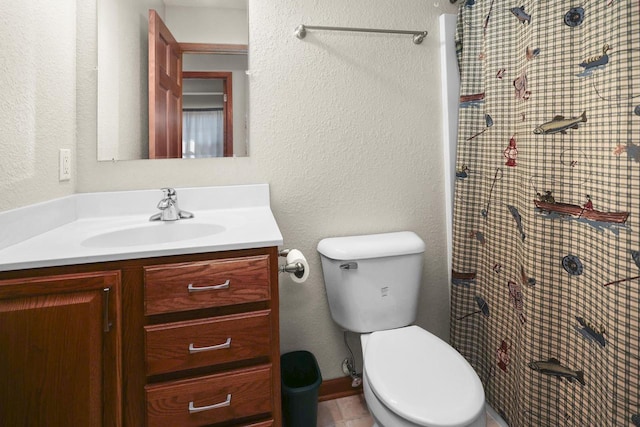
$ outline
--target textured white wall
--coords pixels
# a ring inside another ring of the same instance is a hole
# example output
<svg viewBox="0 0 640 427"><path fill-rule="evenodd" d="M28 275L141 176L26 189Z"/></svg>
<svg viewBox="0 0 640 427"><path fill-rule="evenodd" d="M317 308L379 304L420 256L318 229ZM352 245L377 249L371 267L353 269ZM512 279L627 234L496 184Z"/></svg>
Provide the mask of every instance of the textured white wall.
<svg viewBox="0 0 640 427"><path fill-rule="evenodd" d="M75 116L76 79L75 70L76 49L75 0L62 0L54 2L43 2L35 0L25 0L17 2L0 1L0 39L2 43L0 59L0 141L0 211L74 193L75 177L70 181L58 182L58 148L75 149Z"/></svg>
<svg viewBox="0 0 640 427"><path fill-rule="evenodd" d="M250 65L253 73L251 88L251 158L261 161L264 155L272 169L263 171L272 186L274 211L287 245L301 249L311 260L312 275L306 285L298 286L285 279L281 283L282 313L281 318L282 350L307 349L316 354L325 378L341 376L340 361L346 356L340 331L333 323L328 311L316 246L321 237L412 229L427 242L419 324L443 337L448 337L448 309L442 155L440 140L440 102L437 16L450 6L438 8L431 2L407 0L402 2L329 0L300 2L288 1L251 3ZM400 36L309 31L304 41L292 36L293 29L300 23L316 25L429 30L432 34L418 47L407 36Z"/></svg>
<svg viewBox="0 0 640 427"><path fill-rule="evenodd" d="M177 40L182 43L203 43L226 44L247 44L248 40L247 23L247 9L209 8L201 8L174 6L166 6L165 22Z"/></svg>
<svg viewBox="0 0 640 427"><path fill-rule="evenodd" d="M103 160L118 159L139 159L148 157L148 92L147 78L148 72L148 9L155 9L161 17L165 14L163 0L97 0L100 19L97 28L100 47L97 63L98 67L98 106L100 113L100 121L97 130L99 144L98 158ZM95 13L89 20L95 21Z"/></svg>
<svg viewBox="0 0 640 427"><path fill-rule="evenodd" d="M341 332L330 319L319 259L315 249L319 239L330 236L413 229L427 242L419 324L442 337L448 337L448 306L443 173L441 139L440 75L438 53L437 16L455 9L449 2L426 2L422 0L405 0L400 4L383 0L300 0L252 1L250 5L251 127L251 157L238 159L150 160L109 163L96 161L96 96L95 3L78 0L78 98L77 187L80 192L112 190L267 182L271 185L273 210L288 247L300 248L310 260L311 276L305 285L294 285L286 276L281 279L281 334L282 352L303 348L312 351L318 359L324 378L341 377L340 362L346 355ZM421 46L414 45L408 36L312 32L302 41L293 36L293 29L299 24L430 30L430 34ZM44 186L58 183L52 177L43 174L25 190L27 199L45 198L37 182ZM45 140L35 147L37 157L57 149L59 141L73 141L73 136ZM44 128L56 130L52 122Z"/></svg>

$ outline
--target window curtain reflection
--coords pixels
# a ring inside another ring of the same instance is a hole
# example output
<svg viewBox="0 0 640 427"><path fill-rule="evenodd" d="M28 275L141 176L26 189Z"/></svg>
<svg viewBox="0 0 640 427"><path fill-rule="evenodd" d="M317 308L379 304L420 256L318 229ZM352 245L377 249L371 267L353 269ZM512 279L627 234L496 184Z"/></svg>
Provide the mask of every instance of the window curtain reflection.
<svg viewBox="0 0 640 427"><path fill-rule="evenodd" d="M183 110L183 136L182 140L183 148L183 158L224 157L223 145L224 131L223 124L224 122L222 109L195 109L193 110Z"/></svg>

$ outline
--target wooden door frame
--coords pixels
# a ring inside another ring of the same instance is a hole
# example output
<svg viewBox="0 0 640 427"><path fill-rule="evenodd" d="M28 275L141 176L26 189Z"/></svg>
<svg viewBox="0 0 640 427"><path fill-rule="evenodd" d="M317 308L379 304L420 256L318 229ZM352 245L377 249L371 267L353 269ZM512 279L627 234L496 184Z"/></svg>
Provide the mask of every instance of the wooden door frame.
<svg viewBox="0 0 640 427"><path fill-rule="evenodd" d="M233 156L233 107L232 84L232 72L208 71L183 71L183 78L199 78L210 79L217 78L224 79L224 92L227 96L227 102L223 103L224 123L225 131L224 135L223 152L224 157L229 157ZM248 45L244 44L221 44L199 43L178 43L183 55L186 53L197 54L215 54L238 55L244 55L248 54Z"/></svg>
<svg viewBox="0 0 640 427"><path fill-rule="evenodd" d="M222 44L200 43L179 43L182 53L207 54L217 54L240 55L246 55L248 52L248 45L244 44Z"/></svg>
<svg viewBox="0 0 640 427"><path fill-rule="evenodd" d="M223 150L223 157L233 157L233 118L232 85L232 72L208 71L183 71L182 76L183 79L221 79L223 82L223 92L226 96L226 101L223 100L223 113L224 127Z"/></svg>

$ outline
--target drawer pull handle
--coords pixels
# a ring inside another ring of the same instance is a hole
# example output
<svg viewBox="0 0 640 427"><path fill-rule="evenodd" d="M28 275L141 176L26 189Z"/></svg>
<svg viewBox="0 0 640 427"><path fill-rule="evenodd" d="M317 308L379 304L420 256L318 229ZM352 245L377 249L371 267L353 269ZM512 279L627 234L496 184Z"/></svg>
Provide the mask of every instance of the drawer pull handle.
<svg viewBox="0 0 640 427"><path fill-rule="evenodd" d="M193 354L194 353L223 349L230 348L231 342L231 337L228 337L226 341L224 343L216 345L204 347L195 347L193 343L190 343L189 348L189 353Z"/></svg>
<svg viewBox="0 0 640 427"><path fill-rule="evenodd" d="M225 407L230 406L231 402L231 399L232 395L227 393L227 397L225 401L220 403L206 406L198 407L195 406L193 401L192 400L189 404L189 413L196 413L210 410Z"/></svg>
<svg viewBox="0 0 640 427"><path fill-rule="evenodd" d="M230 279L227 279L223 284L208 286L194 286L193 284L189 284L188 286L188 290L190 293L193 292L204 291L213 290L228 289L230 286Z"/></svg>

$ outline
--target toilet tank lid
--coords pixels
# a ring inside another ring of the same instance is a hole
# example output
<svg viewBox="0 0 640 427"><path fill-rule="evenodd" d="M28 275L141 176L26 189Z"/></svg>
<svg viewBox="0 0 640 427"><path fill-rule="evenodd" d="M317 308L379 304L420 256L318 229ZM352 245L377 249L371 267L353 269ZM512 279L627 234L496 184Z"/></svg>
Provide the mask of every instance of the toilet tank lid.
<svg viewBox="0 0 640 427"><path fill-rule="evenodd" d="M364 259L386 257L423 253L425 250L425 244L421 238L413 232L407 231L399 232L354 236L350 236L327 238L320 241L317 247L318 252L328 258L336 260L347 260Z"/></svg>

